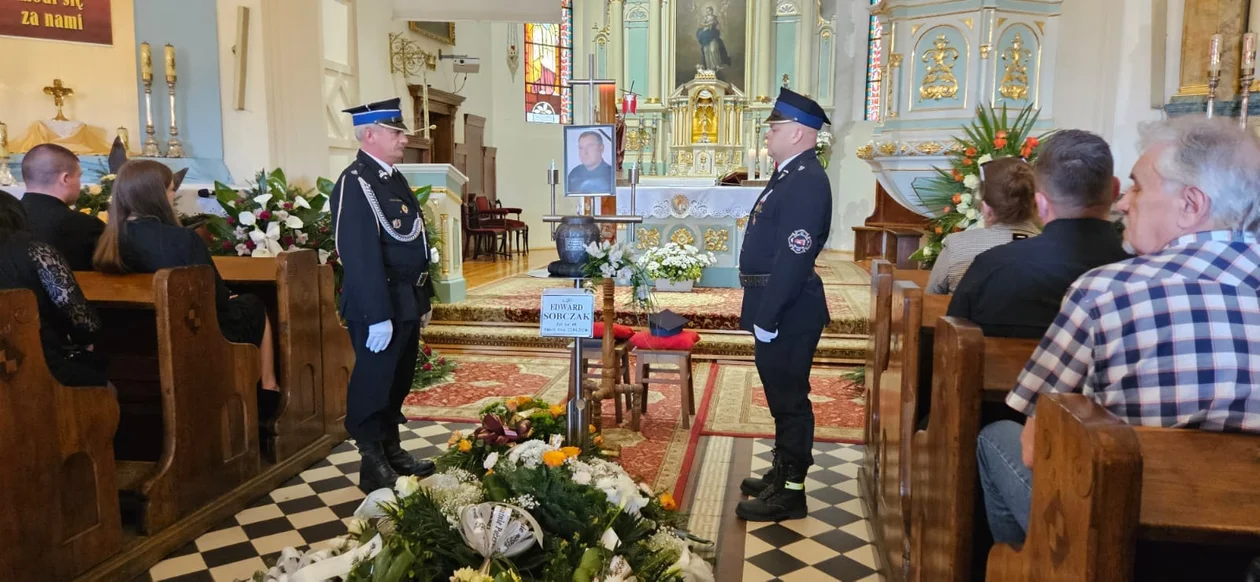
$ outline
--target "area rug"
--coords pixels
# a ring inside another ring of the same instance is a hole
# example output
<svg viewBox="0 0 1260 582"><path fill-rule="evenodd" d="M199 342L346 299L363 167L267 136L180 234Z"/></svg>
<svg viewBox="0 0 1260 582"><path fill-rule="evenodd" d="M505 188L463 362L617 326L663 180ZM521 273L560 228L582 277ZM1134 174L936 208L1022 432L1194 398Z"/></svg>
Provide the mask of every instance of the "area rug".
<svg viewBox="0 0 1260 582"><path fill-rule="evenodd" d="M826 251L816 260L816 270L825 285L842 285L869 286L870 277L869 271L849 259L850 254Z"/></svg>
<svg viewBox="0 0 1260 582"><path fill-rule="evenodd" d="M754 366L741 364L723 363L718 367L704 425L704 434L727 436L769 438L774 437L774 420L767 405L761 381ZM865 402L862 388L843 378L848 369L815 366L811 374L811 399L815 417L815 440L835 442L861 443Z"/></svg>
<svg viewBox="0 0 1260 582"><path fill-rule="evenodd" d="M564 401L567 394L569 366L567 358L464 354L447 356L459 362L451 378L410 394L404 402L403 412L407 419L479 422L478 411L491 401L519 395L529 395L552 402ZM682 429L680 420L681 394L676 386L653 385L648 398L648 411L641 419L641 432L616 428L613 400L603 402L604 436L607 443L621 446L619 463L630 473L656 490L673 490L687 471L699 431ZM698 407L703 398L702 391L709 385L710 365L695 365L693 376Z"/></svg>
<svg viewBox="0 0 1260 582"><path fill-rule="evenodd" d="M466 299L458 303L434 305L433 320L441 322L459 322L538 323L540 315L540 300L543 290L563 286L560 281L523 275L508 278L470 290ZM743 291L736 288L699 288L690 293L655 293L660 309L669 309L691 321L690 327L699 330L738 330ZM832 320L826 333L865 335L869 317L869 291L861 286L841 285L827 285L827 301ZM616 289L617 321L626 325L645 326L644 314L636 313L629 305L631 288L623 286Z"/></svg>

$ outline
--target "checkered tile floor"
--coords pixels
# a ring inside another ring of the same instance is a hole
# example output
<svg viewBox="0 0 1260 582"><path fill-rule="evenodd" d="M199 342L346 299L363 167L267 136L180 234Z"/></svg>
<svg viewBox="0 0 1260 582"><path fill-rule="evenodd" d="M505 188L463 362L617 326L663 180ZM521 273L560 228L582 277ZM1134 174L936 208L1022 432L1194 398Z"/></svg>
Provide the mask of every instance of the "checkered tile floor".
<svg viewBox="0 0 1260 582"><path fill-rule="evenodd" d="M351 442L340 444L333 453L236 515L167 557L136 581L226 581L247 580L256 572L272 565L283 548L319 549L346 532L346 522L365 496L357 489L359 456ZM810 514L807 518L774 524L749 524L744 543L743 581L754 582L773 580L823 582L833 580L848 582L881 582L870 532L858 496L857 473L862 447L818 442L814 452L816 465L809 472L806 484ZM470 430L473 425L435 422L409 422L402 433L403 446L419 458L430 458L445 448L448 435L453 430ZM755 440L751 468L760 475L771 465L771 440ZM704 454L705 463L730 463L729 447L719 450L727 456Z"/></svg>
<svg viewBox="0 0 1260 582"><path fill-rule="evenodd" d="M784 521L779 523L749 523L745 540L743 582L763 582L772 580L822 582L836 580L847 582L880 582L876 548L871 542L872 536L860 498L857 477L863 450L861 446L832 443L814 443L815 465L810 468L805 483L809 513L805 519ZM771 465L773 440L759 439L754 442L751 470L762 475Z"/></svg>

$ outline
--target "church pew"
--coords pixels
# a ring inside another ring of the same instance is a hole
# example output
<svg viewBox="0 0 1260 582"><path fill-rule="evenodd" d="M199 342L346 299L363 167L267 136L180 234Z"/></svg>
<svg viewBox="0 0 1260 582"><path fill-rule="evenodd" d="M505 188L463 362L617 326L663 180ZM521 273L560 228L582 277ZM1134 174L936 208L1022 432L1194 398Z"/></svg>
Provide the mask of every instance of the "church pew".
<svg viewBox="0 0 1260 582"><path fill-rule="evenodd" d="M254 346L228 343L221 334L216 316L213 272L205 265L162 270L155 274L111 275L85 271L74 274L85 294L102 316L104 338L99 345L110 358L109 376L118 391L122 419L115 441L118 489L133 495L138 503L140 532L150 536L257 475L260 470L255 387L260 377L258 349Z"/></svg>
<svg viewBox="0 0 1260 582"><path fill-rule="evenodd" d="M962 318L943 317L935 323L931 385L931 411L926 429L915 431L912 444L913 456L911 513L910 524L912 580L968 582L972 580L974 517L979 499L976 447L978 433L982 425L982 401L1002 402L1039 341L1030 339L985 338L979 327Z"/></svg>
<svg viewBox="0 0 1260 582"><path fill-rule="evenodd" d="M314 250L304 249L298 251L284 252L275 257L215 257L214 261L221 276L236 292L255 294L263 299L271 319L276 359L276 371L282 397L275 422L273 442L259 444L267 461L274 463L291 457L325 433L323 379L321 344L320 294L317 256Z"/></svg>
<svg viewBox="0 0 1260 582"><path fill-rule="evenodd" d="M34 295L28 290L0 290L0 462L4 468L0 473L0 542L0 580L58 580L72 578L118 551L123 541L112 441L119 421L118 403L106 388L72 388L60 385L47 369L40 341L38 307Z"/></svg>
<svg viewBox="0 0 1260 582"><path fill-rule="evenodd" d="M338 442L346 439L348 435L344 425L347 404L346 397L348 384L355 358L348 331L341 322L337 308L335 293L335 277L331 265L320 265L318 269L320 312L320 325L324 406L324 432Z"/></svg>
<svg viewBox="0 0 1260 582"><path fill-rule="evenodd" d="M895 580L905 579L908 574L910 553L909 542L911 438L915 425L921 383L930 381L930 369L923 369L923 350L928 348L931 338L924 339L924 323L937 320L945 314L951 295L924 295L921 288L912 281L898 281L893 284L890 312L888 363L880 378L879 421L876 459L879 489L878 514L874 519L889 576Z"/></svg>
<svg viewBox="0 0 1260 582"><path fill-rule="evenodd" d="M1043 395L1037 408L1032 499L1028 536L1021 550L999 543L988 553L988 580L1031 581L1243 580L1246 564L1260 552L1260 508L1255 487L1260 478L1260 436L1133 426L1124 423L1089 397L1076 394Z"/></svg>

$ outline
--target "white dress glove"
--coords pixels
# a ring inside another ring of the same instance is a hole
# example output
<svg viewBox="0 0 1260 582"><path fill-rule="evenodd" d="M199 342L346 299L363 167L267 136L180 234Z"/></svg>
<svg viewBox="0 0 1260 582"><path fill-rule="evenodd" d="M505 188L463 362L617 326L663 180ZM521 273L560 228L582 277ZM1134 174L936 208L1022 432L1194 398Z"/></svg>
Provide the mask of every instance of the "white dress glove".
<svg viewBox="0 0 1260 582"><path fill-rule="evenodd" d="M755 325L754 326L754 333L757 339L758 340L764 343L769 343L778 336L778 331L769 332Z"/></svg>
<svg viewBox="0 0 1260 582"><path fill-rule="evenodd" d="M432 307L426 314L421 317L420 322L420 327L423 328L427 327L431 321L433 313Z"/></svg>
<svg viewBox="0 0 1260 582"><path fill-rule="evenodd" d="M374 353L378 353L384 350L388 345L392 337L393 329L390 319L381 322L373 324L369 327L369 333L366 344L367 348Z"/></svg>

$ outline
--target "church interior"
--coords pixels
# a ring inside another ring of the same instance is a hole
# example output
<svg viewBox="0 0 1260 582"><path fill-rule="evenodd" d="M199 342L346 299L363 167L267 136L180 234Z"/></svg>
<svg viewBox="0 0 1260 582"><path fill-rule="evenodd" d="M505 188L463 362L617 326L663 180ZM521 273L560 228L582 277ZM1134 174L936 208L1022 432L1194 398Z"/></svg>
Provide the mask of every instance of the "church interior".
<svg viewBox="0 0 1260 582"><path fill-rule="evenodd" d="M170 170L175 220L205 243L203 265L117 274L73 266L68 273L101 325L93 353L108 355L107 381L74 388L50 371L46 302L4 275L10 235L0 214L0 500L0 572L5 580L233 581L398 580L504 581L1260 580L1260 441L1253 435L1129 426L1102 400L1043 399L1036 419L1036 464L1023 546L995 541L986 511L990 489L976 451L986 425L1013 412L1003 404L1039 342L984 334L932 286L950 237L987 226L979 195L986 156L1031 159L1058 130L1083 129L1109 144L1118 194L1136 187L1144 127L1178 119L1222 117L1249 131L1260 1L1242 0L20 0L0 5L0 190L20 200L42 195L36 152L52 143L76 156L81 172L67 205L111 228L128 165L148 159ZM348 172L364 159L358 115L394 98L407 129L399 160L369 173L403 177L419 207L432 309L422 324L397 439L406 454L437 462L437 474L369 492L360 487L364 458L346 428L353 411L356 352L343 302L364 271L347 271L338 237ZM791 232L791 253L816 252L812 273L827 309L807 376L813 462L794 485L778 453L785 415L747 316L746 239L786 164L771 146L786 94L817 106L827 121L801 146L829 199L823 233ZM805 517L753 522L740 518L741 479L778 473L779 487L804 489ZM229 341L222 285L266 308L263 343Z"/></svg>

